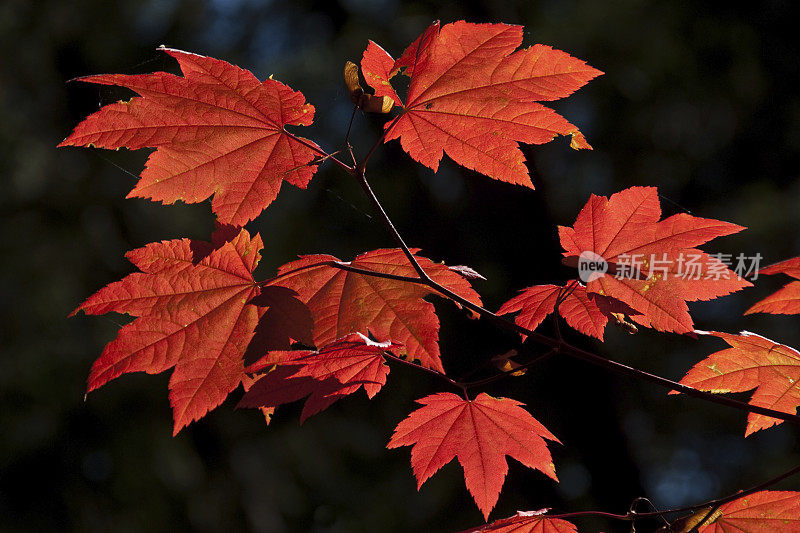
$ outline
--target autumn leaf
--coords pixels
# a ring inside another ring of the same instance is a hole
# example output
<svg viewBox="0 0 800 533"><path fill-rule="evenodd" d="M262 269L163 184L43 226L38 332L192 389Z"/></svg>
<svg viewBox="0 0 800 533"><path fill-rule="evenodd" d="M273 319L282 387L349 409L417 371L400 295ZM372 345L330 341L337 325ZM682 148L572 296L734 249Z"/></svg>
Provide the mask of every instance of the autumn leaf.
<svg viewBox="0 0 800 533"><path fill-rule="evenodd" d="M371 400L386 382L389 368L385 363L384 352L399 348L390 342L378 343L359 333L354 333L331 343L316 352L301 351L290 360L285 360L272 371L265 374L252 385L239 403L239 407L272 408L307 397L300 419L301 424L310 416L325 409L338 400L363 388Z"/></svg>
<svg viewBox="0 0 800 533"><path fill-rule="evenodd" d="M545 515L548 509L544 509L536 511L518 511L516 515L506 518L497 520L488 524L471 529L461 533L577 533L578 531L575 525L565 520L556 518L551 518Z"/></svg>
<svg viewBox="0 0 800 533"><path fill-rule="evenodd" d="M752 285L733 273L721 260L696 248L712 239L742 231L743 227L718 220L701 218L682 213L660 220L661 212L657 190L653 187L631 187L609 197L592 195L579 214L573 227L558 227L565 258L585 257L598 258L615 265L616 275L607 274L589 277L586 286L587 292L613 298L627 305L639 314L629 316L636 323L662 331L689 333L694 327L686 302L715 299Z"/></svg>
<svg viewBox="0 0 800 533"><path fill-rule="evenodd" d="M749 404L791 414L795 414L800 401L800 353L793 348L783 345L751 332L743 332L737 335L719 332L709 332L697 331L697 333L719 337L729 344L730 348L714 353L694 366L679 383L701 390L716 393L744 392L756 388ZM781 423L781 420L755 413L749 413L745 436Z"/></svg>
<svg viewBox="0 0 800 533"><path fill-rule="evenodd" d="M395 62L388 53L375 42L369 41L366 49L363 54L361 64L361 71L367 82L374 89L376 97L386 97L391 99L394 104L402 106L402 101L393 88L389 80L393 75L391 72L394 66Z"/></svg>
<svg viewBox="0 0 800 533"><path fill-rule="evenodd" d="M800 530L800 492L786 491L760 491L724 504L707 518L702 523L697 529L697 533L726 533L730 532L753 533L792 533ZM678 531L676 528L669 531Z"/></svg>
<svg viewBox="0 0 800 533"><path fill-rule="evenodd" d="M602 341L606 324L614 313L632 314L632 310L625 305L611 298L594 293L587 293L585 286L577 282L567 286L547 285L539 285L526 288L513 298L502 305L496 314L520 313L514 320L519 325L530 330L535 330L548 315L554 312L559 297L563 298L558 307L558 312L572 328L586 335L595 337Z"/></svg>
<svg viewBox="0 0 800 533"><path fill-rule="evenodd" d="M125 373L142 371L153 374L175 367L169 383L170 399L174 413L175 433L223 402L229 393L239 385L244 375L243 357L261 320L269 314L292 315L299 303L287 293L263 306L253 303L261 291L251 275L258 262L262 244L260 236L251 237L243 228L232 237L230 228L224 228L215 234L215 244L184 239L153 243L128 253L127 257L141 270L105 287L86 300L72 313L101 314L112 312L125 313L139 318L121 328L116 338L106 346L101 356L94 363L88 379L87 392L92 391ZM288 346L291 334L301 338L311 334L296 329L271 333L272 347ZM221 234L229 239L219 242Z"/></svg>
<svg viewBox="0 0 800 533"><path fill-rule="evenodd" d="M404 150L415 160L435 171L445 153L458 164L502 181L533 188L519 143L544 144L558 135L571 135L573 148L591 148L576 127L552 110L539 103L567 97L602 72L561 51L539 44L519 50L523 36L523 26L500 24L474 24L461 21L440 26L437 20L396 61L382 48L370 41L361 63L365 79L375 90L375 95L391 97L397 105L404 105L390 84L390 79L401 71L410 78L406 102L400 117L386 125L386 142L398 138Z"/></svg>
<svg viewBox="0 0 800 533"><path fill-rule="evenodd" d="M302 94L271 78L261 82L250 72L220 60L177 50L161 48L179 62L184 78L163 72L141 75L101 75L78 78L85 82L126 87L141 95L128 101L107 105L81 122L59 146L92 146L111 149L155 147L156 151L150 156L137 184L127 197L146 198L170 204L179 200L189 203L201 202L213 195L212 209L221 223L241 226L253 219L277 197L283 181L305 189L316 169L314 143L287 132L285 126L308 126L313 122L314 107L306 102Z"/></svg>
<svg viewBox="0 0 800 533"><path fill-rule="evenodd" d="M337 268L331 264L341 261L331 255L310 255L282 266L270 284L286 287L294 291L311 311L314 322L314 345L323 346L353 332L371 333L377 339L404 345L397 355L405 355L412 360L419 360L421 365L443 372L438 343L439 322L433 305L422 298L435 292L426 285L366 275ZM416 277L416 272L400 249L379 249L360 255L346 265L384 274ZM419 264L433 280L479 306L481 299L466 279L443 264L437 264L423 257L416 257Z"/></svg>
<svg viewBox="0 0 800 533"><path fill-rule="evenodd" d="M796 281L792 281L776 292L764 299L760 301L748 309L745 314L759 313L787 314L800 314L800 281ZM800 280L800 257L781 262L759 270L758 274L764 274L769 275L781 273L786 274L798 280Z"/></svg>
<svg viewBox="0 0 800 533"><path fill-rule="evenodd" d="M473 400L468 400L451 393L437 393L416 401L423 405L398 424L387 447L412 446L411 463L419 489L424 482L444 465L456 457L464 470L466 486L486 519L497 501L508 469L505 456L510 456L527 466L538 470L557 481L555 470L545 439L560 442L546 428L521 407L522 403L506 398L495 398L482 392Z"/></svg>

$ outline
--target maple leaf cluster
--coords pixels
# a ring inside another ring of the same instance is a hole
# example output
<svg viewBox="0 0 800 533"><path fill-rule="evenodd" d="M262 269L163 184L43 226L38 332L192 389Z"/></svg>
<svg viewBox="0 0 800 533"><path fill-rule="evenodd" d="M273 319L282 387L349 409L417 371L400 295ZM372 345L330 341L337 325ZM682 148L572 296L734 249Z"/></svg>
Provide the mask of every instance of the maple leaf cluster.
<svg viewBox="0 0 800 533"><path fill-rule="evenodd" d="M129 88L139 95L104 107L81 122L59 146L154 148L130 196L168 203L210 201L219 225L209 242L181 239L152 243L126 254L138 271L97 291L72 313L123 313L134 317L105 348L90 370L87 393L128 372L160 373L172 369L169 386L175 433L223 403L241 384L246 391L238 406L262 409L268 421L277 406L305 399L301 422L362 388L371 399L385 386L391 361L417 366L462 388L463 396L441 392L417 400L422 406L397 425L387 447L411 446L411 464L419 486L453 458L462 465L467 488L486 519L496 503L508 469L507 456L558 480L547 442L560 441L515 400L480 394L470 399L465 386L447 376L438 341L440 323L429 295L438 295L502 321L485 309L470 281L481 277L466 266L450 267L418 255L418 249L401 248L366 251L348 262L325 254L305 255L278 268L274 277L260 281L253 277L264 243L244 228L276 199L284 182L305 189L321 163L330 160L362 179L366 161L349 167L291 128L312 125L315 109L301 93L271 78L261 82L250 72L220 60L163 47L179 64L183 76L166 73L88 76L80 81ZM361 74L375 94L366 94L359 83L357 66L349 62L344 73L353 102L365 112L398 113L385 122L382 142L397 141L414 160L436 171L445 153L457 164L504 182L533 188L519 143L544 144L559 135L570 136L572 149L591 149L578 128L542 103L567 97L602 72L563 52L542 44L520 49L524 29L511 24L433 23L396 59L371 40L361 58ZM498 315L516 313L515 322L525 341L549 314L558 313L573 329L602 341L609 321L635 332L636 325L683 334L695 331L687 302L718 298L752 285L699 247L715 238L742 231L742 226L681 213L662 219L659 197L654 187L632 187L609 197L592 195L572 226L558 228L566 264L575 266L587 253L612 269L587 280L529 287L500 307ZM755 390L751 404L793 414L799 404L800 353L754 334L712 333L732 346L697 364L681 383L714 393ZM750 505L736 507L738 500L722 506L700 531L712 531L762 511L796 520L797 496L756 492ZM577 531L572 523L534 511L487 525L479 531ZM800 313L800 281L794 281L747 312ZM765 274L784 273L800 280L800 261L793 259L766 269ZM630 256L660 259L642 262L630 277L611 275ZM777 423L772 417L750 413L747 434ZM696 278L681 275L683 257L696 257ZM409 79L402 99L392 81L401 74Z"/></svg>
<svg viewBox="0 0 800 533"><path fill-rule="evenodd" d="M345 263L330 255L304 256L279 268L275 278L257 283L253 275L263 243L241 228L275 200L284 181L306 188L325 152L312 141L293 134L288 127L312 125L315 110L300 93L271 78L260 83L250 72L220 60L167 48L162 49L178 61L183 77L163 72L141 75L104 75L81 78L85 82L126 87L140 96L106 106L84 120L60 146L155 148L130 196L165 202L200 202L213 196L211 208L224 228L215 233L211 243L183 240L154 243L127 255L140 271L100 290L75 310L91 314L118 312L137 317L120 331L93 366L88 383L89 392L126 372L158 373L174 367L169 387L176 432L221 404L241 382L248 390L239 405L262 408L268 416L276 406L307 397L301 420L363 387L370 398L380 390L388 373L386 356L402 358L444 375L438 343L439 322L432 304L423 299L434 292L429 285L403 281L421 268L432 281L476 306L483 304L469 282L468 272L415 256L416 268L399 249L373 250ZM391 100L381 111L397 106L403 111L386 126L385 142L399 138L404 149L416 160L436 170L444 152L460 164L503 181L532 187L518 142L543 144L557 135L572 135L574 148L590 148L576 127L540 103L567 96L601 73L565 53L542 45L515 51L522 42L521 26L436 22L395 60L374 42L369 43L361 63L362 73L377 97ZM400 425L389 446L413 445L412 462L420 484L446 462L457 456L464 467L468 487L486 516L493 507L506 473L505 454L555 478L555 470L543 439L558 440L514 401L481 395L475 401L452 395L434 395L420 400L425 405ZM389 81L399 72L411 79L404 104ZM465 442L493 452L475 456L459 448ZM431 447L451 450L449 456L426 457ZM363 93L351 66L347 86ZM517 444L496 447L496 438ZM289 350L293 344L314 348Z"/></svg>
<svg viewBox="0 0 800 533"><path fill-rule="evenodd" d="M642 259L635 275L620 276L608 274L591 277L585 285L573 280L569 286L541 285L527 288L500 308L499 314L520 312L515 322L532 331L557 307L569 325L582 333L603 340L604 329L610 318L617 320L619 315L625 315L637 324L663 331L690 333L695 329L686 302L712 299L729 294L752 284L728 269L720 260L696 248L712 239L741 231L743 227L717 220L701 218L682 213L661 220L660 200L654 187L631 187L608 198L593 195L579 214L573 227L559 227L559 234L565 258L577 260L583 254L589 253L611 265L618 265L623 257ZM690 276L681 270L691 256L694 260L695 267Z"/></svg>

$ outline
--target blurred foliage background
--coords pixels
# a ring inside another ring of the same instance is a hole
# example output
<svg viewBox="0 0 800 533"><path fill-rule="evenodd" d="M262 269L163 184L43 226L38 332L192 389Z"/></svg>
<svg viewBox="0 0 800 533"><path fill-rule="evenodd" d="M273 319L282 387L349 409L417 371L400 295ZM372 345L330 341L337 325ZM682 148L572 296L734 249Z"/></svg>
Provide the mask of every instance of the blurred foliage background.
<svg viewBox="0 0 800 533"><path fill-rule="evenodd" d="M340 147L351 109L340 75L345 59L358 60L369 38L396 55L434 19L525 24L527 44L546 43L579 57L607 73L555 108L582 129L596 150L578 154L562 139L541 147L524 147L537 189L532 191L496 182L444 161L436 174L412 162L394 142L378 153L369 170L373 186L408 242L435 260L471 265L489 279L476 285L492 310L525 285L564 280L571 273L560 266L555 224L570 224L591 193L608 195L631 185L658 185L666 215L682 211L735 222L751 229L706 247L713 252L763 254L765 264L800 254L800 91L800 44L795 26L800 14L794 1L722 2L545 0L515 2L360 0L319 1L191 0L4 0L0 5L0 173L3 181L0 280L0 530L9 531L77 530L82 531L454 531L482 522L464 487L460 467L451 463L416 492L407 449L383 449L394 426L414 407L413 400L441 389L439 382L394 366L387 387L370 403L359 393L298 427L296 406L282 408L267 428L256 411L233 411L237 396L172 439L166 375L126 375L84 400L84 382L91 364L125 318L65 317L87 295L132 271L123 252L152 241L179 237L208 238L214 225L208 204L167 206L126 199L147 153L54 148L81 118L126 93L65 81L80 75L110 72L142 73L177 67L155 48L163 44L225 59L302 91L317 108L317 123L304 134L331 148ZM626 511L634 497L646 496L663 509L729 494L777 474L800 460L797 429L784 425L743 439L744 413L690 399L665 396L665 391L574 360L550 360L525 376L486 389L521 400L565 445L552 447L561 484L513 463L493 518L527 509ZM347 259L363 251L392 244L354 183L331 166L321 169L306 192L286 186L276 202L249 229L262 233L266 246L259 273L262 279L299 253L328 252ZM611 328L604 345L574 336L572 341L620 361L675 379L723 343L641 331L634 338ZM800 346L800 317L740 316L749 305L782 285L783 279L761 279L756 287L724 299L691 306L699 329L752 330L789 345ZM456 373L516 345L516 339L441 305L445 366ZM355 147L362 155L379 132L383 119L358 115L354 128ZM627 531L630 525L580 520L583 530ZM779 486L800 489L798 478Z"/></svg>

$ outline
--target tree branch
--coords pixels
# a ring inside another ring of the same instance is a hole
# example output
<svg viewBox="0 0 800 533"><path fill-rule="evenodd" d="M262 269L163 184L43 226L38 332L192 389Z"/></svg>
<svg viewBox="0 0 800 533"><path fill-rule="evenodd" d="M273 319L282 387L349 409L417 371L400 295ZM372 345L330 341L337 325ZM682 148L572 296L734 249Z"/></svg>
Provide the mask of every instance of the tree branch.
<svg viewBox="0 0 800 533"><path fill-rule="evenodd" d="M730 494L722 498L711 500L685 507L643 513L631 511L625 514L618 514L601 511L582 511L549 515L544 515L550 518L561 518L565 519L583 516L597 516L617 520L631 521L648 518L663 518L664 514L686 513L696 511L708 507L712 508L711 513L707 513L707 517L721 506L732 501L745 497L760 491L765 490L783 480L800 472L800 464L766 481L742 491Z"/></svg>
<svg viewBox="0 0 800 533"><path fill-rule="evenodd" d="M363 162L355 168L354 175L372 204L373 208L380 218L384 225L403 252L421 279L427 284L433 287L432 283L434 283L421 267L386 213L377 197L372 190L365 176L364 164Z"/></svg>

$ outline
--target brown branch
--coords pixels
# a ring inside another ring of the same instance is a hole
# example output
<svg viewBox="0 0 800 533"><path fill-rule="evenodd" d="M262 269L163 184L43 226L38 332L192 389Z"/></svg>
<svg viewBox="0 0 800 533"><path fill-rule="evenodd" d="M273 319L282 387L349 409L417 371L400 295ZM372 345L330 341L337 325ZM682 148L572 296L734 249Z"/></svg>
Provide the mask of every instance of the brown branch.
<svg viewBox="0 0 800 533"><path fill-rule="evenodd" d="M281 131L293 140L303 145L321 155L325 159L329 159L334 162L338 166L350 174L354 173L354 168L341 161L332 154L330 154L314 143L309 141L290 132L284 127Z"/></svg>

